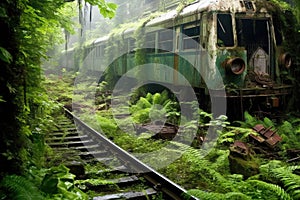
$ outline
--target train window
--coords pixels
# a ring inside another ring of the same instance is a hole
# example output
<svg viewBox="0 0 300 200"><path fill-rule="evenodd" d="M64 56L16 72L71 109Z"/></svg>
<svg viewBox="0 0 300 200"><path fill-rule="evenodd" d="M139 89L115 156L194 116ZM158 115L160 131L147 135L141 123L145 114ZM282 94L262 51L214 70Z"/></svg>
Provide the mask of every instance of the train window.
<svg viewBox="0 0 300 200"><path fill-rule="evenodd" d="M220 47L227 47L234 46L233 30L232 23L232 18L230 14L218 14L217 17L217 45Z"/></svg>
<svg viewBox="0 0 300 200"><path fill-rule="evenodd" d="M252 53L256 51L258 47L259 47L263 48L267 53L269 50L269 25L267 20L265 19L237 19L236 30L237 32L238 46L242 46L247 48L247 53L251 54Z"/></svg>
<svg viewBox="0 0 300 200"><path fill-rule="evenodd" d="M159 31L158 42L158 51L161 52L169 52L173 51L173 36L174 38L173 34L174 34L172 29L166 29Z"/></svg>
<svg viewBox="0 0 300 200"><path fill-rule="evenodd" d="M191 49L198 49L200 40L200 27L201 26L192 24L193 25L185 25L183 28L183 40L182 38L183 44L183 48L184 50Z"/></svg>
<svg viewBox="0 0 300 200"><path fill-rule="evenodd" d="M147 33L146 36L146 43L147 53L154 53L155 51L155 43L156 33L154 32L150 32L152 33Z"/></svg>

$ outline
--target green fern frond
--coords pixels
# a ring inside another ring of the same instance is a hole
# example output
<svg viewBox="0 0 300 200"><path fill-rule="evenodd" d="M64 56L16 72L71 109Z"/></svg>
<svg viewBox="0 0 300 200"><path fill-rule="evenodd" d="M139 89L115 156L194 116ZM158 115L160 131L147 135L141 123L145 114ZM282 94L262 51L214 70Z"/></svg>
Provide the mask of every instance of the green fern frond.
<svg viewBox="0 0 300 200"><path fill-rule="evenodd" d="M169 101L169 92L166 90L164 90L161 94L161 102L159 102L163 105L168 99Z"/></svg>
<svg viewBox="0 0 300 200"><path fill-rule="evenodd" d="M146 98L148 102L152 102L153 100L153 95L151 93L147 93Z"/></svg>
<svg viewBox="0 0 300 200"><path fill-rule="evenodd" d="M300 166L287 166L289 167L284 167L276 169L275 168L272 172L274 173L275 177L279 179L283 183L286 190L293 198L298 199L296 198L300 196L300 176L292 173L297 169L300 169Z"/></svg>
<svg viewBox="0 0 300 200"><path fill-rule="evenodd" d="M300 123L300 119L298 118L297 118L293 120L292 119L291 124L296 125Z"/></svg>
<svg viewBox="0 0 300 200"><path fill-rule="evenodd" d="M137 105L140 109L151 108L152 105L151 102L149 102L146 98L142 97L139 98L141 99L137 102L136 106ZM154 100L154 97L153 98Z"/></svg>
<svg viewBox="0 0 300 200"><path fill-rule="evenodd" d="M242 193L238 192L230 192L225 194L212 192L208 192L200 190L195 189L193 190L189 190L188 193L189 194L194 196L197 197L201 198L203 200L228 200L250 200L252 199L248 196Z"/></svg>
<svg viewBox="0 0 300 200"><path fill-rule="evenodd" d="M244 111L244 119L246 120L242 121L235 121L241 125L241 127L246 128L251 128L255 126L257 124L262 122L251 115L246 111L245 113Z"/></svg>
<svg viewBox="0 0 300 200"><path fill-rule="evenodd" d="M5 176L1 183L1 187L5 189L9 192L8 196L13 200L33 200L38 199L40 200L45 199L42 195L38 189L34 184L24 177L15 175Z"/></svg>
<svg viewBox="0 0 300 200"><path fill-rule="evenodd" d="M230 192L228 193L227 193L224 195L225 199L232 200L251 200L252 198L242 193L238 192Z"/></svg>
<svg viewBox="0 0 300 200"><path fill-rule="evenodd" d="M192 189L194 190L189 190L188 193L189 194L196 197L201 198L203 200L222 200L224 196L223 194L211 192L201 191L203 190Z"/></svg>
<svg viewBox="0 0 300 200"><path fill-rule="evenodd" d="M269 190L275 192L278 196L279 197L283 200L292 200L291 196L282 188L279 186L275 184L273 184L258 180L248 180L247 182L251 184L251 185L255 185L259 186L262 189Z"/></svg>
<svg viewBox="0 0 300 200"><path fill-rule="evenodd" d="M219 144L228 143L232 143L237 140L241 140L242 142L245 138L249 138L247 137L252 134L254 135L258 134L255 131L249 128L245 128L230 126L226 127L231 131L224 131L220 133L220 138L219 136L218 142Z"/></svg>
<svg viewBox="0 0 300 200"><path fill-rule="evenodd" d="M274 127L275 125L273 121L266 117L265 117L263 121L265 126L268 127L272 127L270 126Z"/></svg>
<svg viewBox="0 0 300 200"><path fill-rule="evenodd" d="M155 93L153 96L153 102L151 103L156 104L161 104L161 94L159 93Z"/></svg>

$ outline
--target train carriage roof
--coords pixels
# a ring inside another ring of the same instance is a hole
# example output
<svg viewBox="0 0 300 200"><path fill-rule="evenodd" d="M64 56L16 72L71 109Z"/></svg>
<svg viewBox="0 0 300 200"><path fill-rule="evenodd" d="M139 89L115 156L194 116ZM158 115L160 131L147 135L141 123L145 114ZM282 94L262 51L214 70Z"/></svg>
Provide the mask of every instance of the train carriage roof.
<svg viewBox="0 0 300 200"><path fill-rule="evenodd" d="M108 40L109 38L109 36L103 36L105 37L101 37L97 39L92 43L95 45L96 45L103 42Z"/></svg>
<svg viewBox="0 0 300 200"><path fill-rule="evenodd" d="M224 12L245 12L252 13L257 12L256 3L260 3L266 0L199 0L183 8L180 12L176 10L172 10L168 12L164 13L157 17L149 21L145 26L152 27L158 26L164 24L168 24L174 22L176 18L182 18L194 15L194 14L204 12L202 11L211 12L217 11ZM94 41L94 45L101 43L108 39L107 35ZM129 29L123 32L124 35L130 35L135 30Z"/></svg>
<svg viewBox="0 0 300 200"><path fill-rule="evenodd" d="M188 15L204 11L221 11L242 12L254 12L256 11L255 2L258 0L199 0L199 1L184 8L180 14L181 15Z"/></svg>
<svg viewBox="0 0 300 200"><path fill-rule="evenodd" d="M150 21L147 25L149 26L153 26L159 24L161 24L170 20L173 20L178 17L183 17L191 15L205 11L209 12L211 11L232 12L255 12L256 10L255 4L255 0L200 0L198 1L187 6L186 6L179 14L177 10L173 10L163 14L156 18Z"/></svg>

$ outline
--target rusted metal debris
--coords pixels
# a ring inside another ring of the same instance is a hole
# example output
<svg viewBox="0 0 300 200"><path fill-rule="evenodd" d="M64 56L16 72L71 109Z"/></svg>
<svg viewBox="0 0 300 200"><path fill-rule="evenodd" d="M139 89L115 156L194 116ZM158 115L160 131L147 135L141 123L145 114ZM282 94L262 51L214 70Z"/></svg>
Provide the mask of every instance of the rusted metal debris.
<svg viewBox="0 0 300 200"><path fill-rule="evenodd" d="M151 137L154 139L172 140L176 135L178 131L179 127L175 125L170 123L165 123L156 122L152 123L144 124L141 126L137 126L137 132L140 133L145 132L149 132L156 133Z"/></svg>
<svg viewBox="0 0 300 200"><path fill-rule="evenodd" d="M235 141L234 144L231 145L230 148L231 153L236 153L238 155L242 156L243 158L247 158L250 152L250 150L248 146L245 142L237 141Z"/></svg>
<svg viewBox="0 0 300 200"><path fill-rule="evenodd" d="M271 130L272 128L272 126L268 128L265 128L262 124L258 124L253 127L253 129L260 135L255 135L251 134L250 137L254 139L256 141L262 144L265 144L270 147L273 148L283 139L276 133L276 130Z"/></svg>

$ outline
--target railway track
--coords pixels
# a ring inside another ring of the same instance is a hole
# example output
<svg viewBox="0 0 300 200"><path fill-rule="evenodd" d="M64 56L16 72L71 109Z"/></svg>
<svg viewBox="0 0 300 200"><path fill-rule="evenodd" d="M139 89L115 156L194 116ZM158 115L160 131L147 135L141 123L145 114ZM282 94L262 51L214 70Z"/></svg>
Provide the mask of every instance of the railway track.
<svg viewBox="0 0 300 200"><path fill-rule="evenodd" d="M70 112L66 110L66 116L62 117L57 123L57 130L50 134L46 139L47 143L59 158L52 162L58 164L62 163L70 168L70 172L76 175L76 179L81 183L78 187L90 195L93 200L126 199L198 199L192 196L188 196L183 188L168 179L140 161L116 145L98 132L91 128ZM87 171L86 166L93 168L101 168L101 170Z"/></svg>

